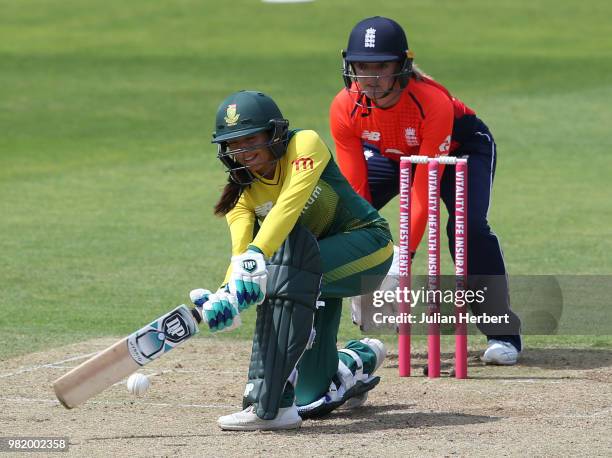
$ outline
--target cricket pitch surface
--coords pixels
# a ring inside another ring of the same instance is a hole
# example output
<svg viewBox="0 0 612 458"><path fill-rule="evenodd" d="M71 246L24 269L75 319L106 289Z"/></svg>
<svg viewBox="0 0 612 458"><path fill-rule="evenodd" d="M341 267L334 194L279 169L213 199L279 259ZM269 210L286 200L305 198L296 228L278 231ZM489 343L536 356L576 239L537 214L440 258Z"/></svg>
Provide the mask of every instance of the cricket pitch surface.
<svg viewBox="0 0 612 458"><path fill-rule="evenodd" d="M18 436L69 437L69 456L304 456L388 456L411 455L508 456L609 455L612 447L612 350L539 348L525 350L517 367L489 367L479 362L477 348L470 348L469 380L457 380L446 377L430 380L422 376L421 368L426 362L425 349L417 346L413 352L413 378L399 378L397 374L397 348L393 348L379 371L383 381L370 393L368 402L358 410L338 410L325 419L304 421L300 430L277 432L223 432L216 425L219 416L240 410L251 343L207 338L190 341L170 354L142 368L140 372L150 376L151 388L139 399L128 393L124 380L74 410L67 410L57 402L51 386L52 381L96 352L105 349L118 339L104 338L2 361L0 372L0 436ZM443 348L443 366L449 367L453 356Z"/></svg>

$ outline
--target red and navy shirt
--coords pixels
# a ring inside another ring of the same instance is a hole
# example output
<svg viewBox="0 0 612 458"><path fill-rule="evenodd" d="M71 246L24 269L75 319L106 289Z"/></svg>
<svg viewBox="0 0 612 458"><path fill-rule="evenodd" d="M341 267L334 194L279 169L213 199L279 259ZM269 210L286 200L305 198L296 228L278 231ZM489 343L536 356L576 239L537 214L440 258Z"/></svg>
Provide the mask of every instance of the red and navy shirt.
<svg viewBox="0 0 612 458"><path fill-rule="evenodd" d="M339 167L353 188L368 201L372 202L368 181L368 173L364 151L364 145L370 145L386 157L399 162L401 156L420 155L435 157L451 153L459 147L462 139L476 119L475 113L458 99L454 98L444 87L430 78L425 77L421 80L411 79L408 85L402 92L400 100L390 108L369 108L355 105L356 95L343 89L335 96L330 109L330 118L331 130L335 143L337 160ZM424 233L427 216L427 180L426 165L419 165L414 175L412 209L410 250L415 251Z"/></svg>

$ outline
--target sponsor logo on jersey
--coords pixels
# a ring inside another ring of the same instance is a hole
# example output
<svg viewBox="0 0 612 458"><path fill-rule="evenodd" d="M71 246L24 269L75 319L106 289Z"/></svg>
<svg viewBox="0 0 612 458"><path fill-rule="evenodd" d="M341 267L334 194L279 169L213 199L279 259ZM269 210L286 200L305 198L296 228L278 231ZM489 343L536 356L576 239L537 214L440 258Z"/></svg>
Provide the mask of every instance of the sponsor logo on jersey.
<svg viewBox="0 0 612 458"><path fill-rule="evenodd" d="M298 158L293 160L292 163L294 166L296 171L308 170L308 169L312 170L314 167L314 162L312 158L306 157L300 157Z"/></svg>
<svg viewBox="0 0 612 458"><path fill-rule="evenodd" d="M412 127L409 127L405 129L405 137L406 141L409 146L417 146L420 144L416 134L416 129Z"/></svg>
<svg viewBox="0 0 612 458"><path fill-rule="evenodd" d="M236 125L240 117L240 114L237 114L237 108L236 104L229 104L226 110L226 115L224 118L225 121L227 126L230 127Z"/></svg>
<svg viewBox="0 0 612 458"><path fill-rule="evenodd" d="M258 217L264 219L273 207L273 202L269 201L255 207L255 212Z"/></svg>
<svg viewBox="0 0 612 458"><path fill-rule="evenodd" d="M369 48L374 48L375 46L375 39L376 29L370 27L370 28L366 29L365 33L364 42L364 47Z"/></svg>
<svg viewBox="0 0 612 458"><path fill-rule="evenodd" d="M451 136L449 136L451 135L447 136L443 143L439 145L439 151L442 153L448 152L450 150Z"/></svg>
<svg viewBox="0 0 612 458"><path fill-rule="evenodd" d="M316 185L314 189L304 207L302 210L301 214L304 214L315 202L319 196L322 190L321 186Z"/></svg>
<svg viewBox="0 0 612 458"><path fill-rule="evenodd" d="M366 161L373 156L374 156L374 152L370 149L365 149L363 153L364 153L364 158L365 156Z"/></svg>
<svg viewBox="0 0 612 458"><path fill-rule="evenodd" d="M381 137L381 136L380 132L379 132L364 130L361 137L366 140L375 141L379 141Z"/></svg>

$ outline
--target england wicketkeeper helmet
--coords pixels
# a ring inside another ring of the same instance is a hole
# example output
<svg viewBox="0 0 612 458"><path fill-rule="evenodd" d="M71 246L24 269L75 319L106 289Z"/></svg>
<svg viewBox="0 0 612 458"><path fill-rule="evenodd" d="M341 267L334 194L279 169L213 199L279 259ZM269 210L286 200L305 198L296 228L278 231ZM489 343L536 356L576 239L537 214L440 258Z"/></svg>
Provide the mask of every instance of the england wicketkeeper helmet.
<svg viewBox="0 0 612 458"><path fill-rule="evenodd" d="M403 29L397 22L385 17L376 16L362 20L352 29L346 50L342 52L343 62L343 77L346 87L350 90L353 85L358 85L355 72L352 65L355 62L400 62L400 68L394 76L399 80L401 90L407 85L412 72L413 54L409 49L407 39Z"/></svg>
<svg viewBox="0 0 612 458"><path fill-rule="evenodd" d="M256 148L267 146L276 160L280 159L286 152L289 133L289 121L285 119L277 105L269 96L257 91L242 90L229 96L220 104L216 114L215 129L212 142L218 144L218 157L226 167L233 181L244 186L251 183L256 179L248 166L241 165L234 159L234 155L243 153ZM262 145L258 145L254 148L235 150L228 150L227 141L255 134L260 132L269 132L269 140Z"/></svg>

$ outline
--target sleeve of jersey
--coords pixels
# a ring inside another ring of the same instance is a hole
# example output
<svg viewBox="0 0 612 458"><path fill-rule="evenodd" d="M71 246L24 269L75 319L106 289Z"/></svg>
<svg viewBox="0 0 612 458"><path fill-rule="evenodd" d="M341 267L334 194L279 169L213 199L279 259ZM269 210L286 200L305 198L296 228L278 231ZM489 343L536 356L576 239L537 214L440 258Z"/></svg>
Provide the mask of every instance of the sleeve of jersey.
<svg viewBox="0 0 612 458"><path fill-rule="evenodd" d="M419 154L434 157L448 154L453 126L453 109L452 102L442 93L436 93L425 106L425 121L423 129L421 145L419 149ZM416 252L424 234L427 221L428 194L427 171L427 164L417 165L413 185L413 191L410 250ZM440 165L439 175L441 178L444 167Z"/></svg>
<svg viewBox="0 0 612 458"><path fill-rule="evenodd" d="M349 116L339 97L336 97L332 103L330 110L330 129L335 143L336 157L338 165L342 173L355 191L371 203L371 197L368 182L367 166L363 152L362 142L358 135L355 134L352 128Z"/></svg>
<svg viewBox="0 0 612 458"><path fill-rule="evenodd" d="M286 175L277 201L264 220L257 235L252 244L261 249L265 256L270 257L279 248L295 225L307 201L330 159L330 154L327 147L315 131L299 131L292 139L287 150L286 170L281 171Z"/></svg>
<svg viewBox="0 0 612 458"><path fill-rule="evenodd" d="M255 219L255 215L252 209L247 205L247 197L244 193L240 198L237 204L226 216L226 220L230 230L232 246L232 256L241 254L247 250L248 245L252 242ZM228 268L222 286L228 283L231 273L231 263Z"/></svg>

